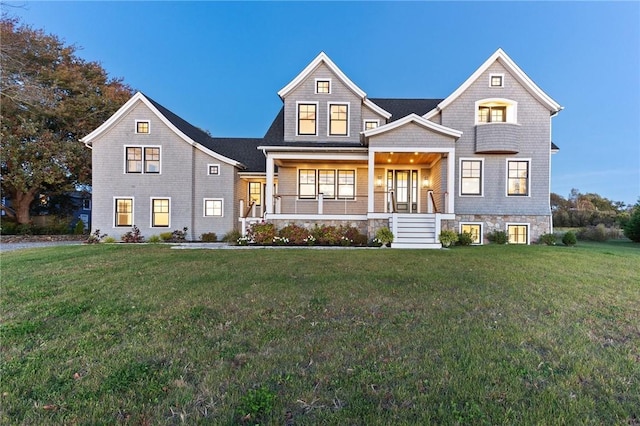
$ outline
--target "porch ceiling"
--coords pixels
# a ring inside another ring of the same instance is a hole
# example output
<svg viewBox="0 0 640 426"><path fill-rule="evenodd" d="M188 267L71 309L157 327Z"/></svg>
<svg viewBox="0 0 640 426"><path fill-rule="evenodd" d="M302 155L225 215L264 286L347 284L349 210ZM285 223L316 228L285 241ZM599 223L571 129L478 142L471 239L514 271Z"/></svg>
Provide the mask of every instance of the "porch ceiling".
<svg viewBox="0 0 640 426"><path fill-rule="evenodd" d="M333 160L325 159L317 159L319 160L311 159L300 159L296 160L282 159L275 159L274 162L275 165L280 166L293 165L298 166L302 164L350 164L348 165L357 164L361 164L366 165L368 161L360 160L341 160L337 159Z"/></svg>
<svg viewBox="0 0 640 426"><path fill-rule="evenodd" d="M375 164L387 164L391 165L406 164L430 164L437 160L441 155L441 153L408 152L376 152L374 158Z"/></svg>

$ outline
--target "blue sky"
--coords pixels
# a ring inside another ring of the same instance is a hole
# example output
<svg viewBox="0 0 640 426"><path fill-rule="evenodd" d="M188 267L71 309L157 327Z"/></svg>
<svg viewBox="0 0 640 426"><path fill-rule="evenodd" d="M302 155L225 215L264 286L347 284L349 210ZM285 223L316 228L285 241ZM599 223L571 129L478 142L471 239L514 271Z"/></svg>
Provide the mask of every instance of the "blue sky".
<svg viewBox="0 0 640 426"><path fill-rule="evenodd" d="M562 150L552 158L552 191L566 198L573 187L583 193L594 192L612 200L634 205L640 195L640 2L222 2L43 2L21 1L22 8L5 8L25 23L61 37L66 43L79 46L78 56L101 63L112 77L122 77L130 86L141 91L195 125L210 131L216 136L262 137L283 103L276 94L322 50L354 81L370 97L425 98L445 98L469 77L499 46L548 94L565 108L553 121L553 140Z"/></svg>

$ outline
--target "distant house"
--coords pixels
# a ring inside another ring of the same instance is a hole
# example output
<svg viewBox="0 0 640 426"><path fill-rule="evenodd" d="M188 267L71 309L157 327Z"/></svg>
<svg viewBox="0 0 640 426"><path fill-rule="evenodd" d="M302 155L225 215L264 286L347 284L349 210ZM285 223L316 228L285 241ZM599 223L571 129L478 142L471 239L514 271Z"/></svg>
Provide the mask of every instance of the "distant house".
<svg viewBox="0 0 640 426"><path fill-rule="evenodd" d="M395 236L393 247L439 247L438 234L442 228L471 232L477 244L486 243L486 235L495 230L507 231L510 243L527 244L552 230L550 203L551 154L558 150L551 140L551 119L563 108L538 87L500 48L448 97L436 99L372 99L337 67L325 53L321 53L278 93L284 104L263 138L218 138L198 129L142 93L137 93L101 126L81 140L93 150L93 227L118 238L136 224L145 236L188 227L190 239L198 239L202 233L211 232L222 235L256 221L272 222L278 227L293 223L308 227L325 224L356 226L371 238L380 227L389 226Z"/></svg>

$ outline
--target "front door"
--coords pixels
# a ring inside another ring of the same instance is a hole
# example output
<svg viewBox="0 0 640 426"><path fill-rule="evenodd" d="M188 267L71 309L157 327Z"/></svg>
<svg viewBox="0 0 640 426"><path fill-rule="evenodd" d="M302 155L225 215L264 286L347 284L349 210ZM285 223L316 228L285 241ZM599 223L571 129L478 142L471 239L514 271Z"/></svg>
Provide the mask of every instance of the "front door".
<svg viewBox="0 0 640 426"><path fill-rule="evenodd" d="M417 212L418 182L418 174L417 170L389 170L387 176L387 182L388 190L392 190L395 195L395 203L397 212L402 213L413 213ZM391 205L389 211L393 211L393 206Z"/></svg>

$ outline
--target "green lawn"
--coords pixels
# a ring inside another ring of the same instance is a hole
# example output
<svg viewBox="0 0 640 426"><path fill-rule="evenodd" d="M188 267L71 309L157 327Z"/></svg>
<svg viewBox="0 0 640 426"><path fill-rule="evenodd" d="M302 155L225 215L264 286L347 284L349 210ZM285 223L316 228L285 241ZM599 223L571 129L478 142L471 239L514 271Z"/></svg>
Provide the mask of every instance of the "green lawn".
<svg viewBox="0 0 640 426"><path fill-rule="evenodd" d="M107 245L59 247L0 254L2 286L0 384L0 424L285 424L287 418L297 425L480 424L569 424L640 425L640 245L621 242L606 244L580 243L577 247L515 246L460 247L448 250L342 249L173 250L164 245Z"/></svg>

